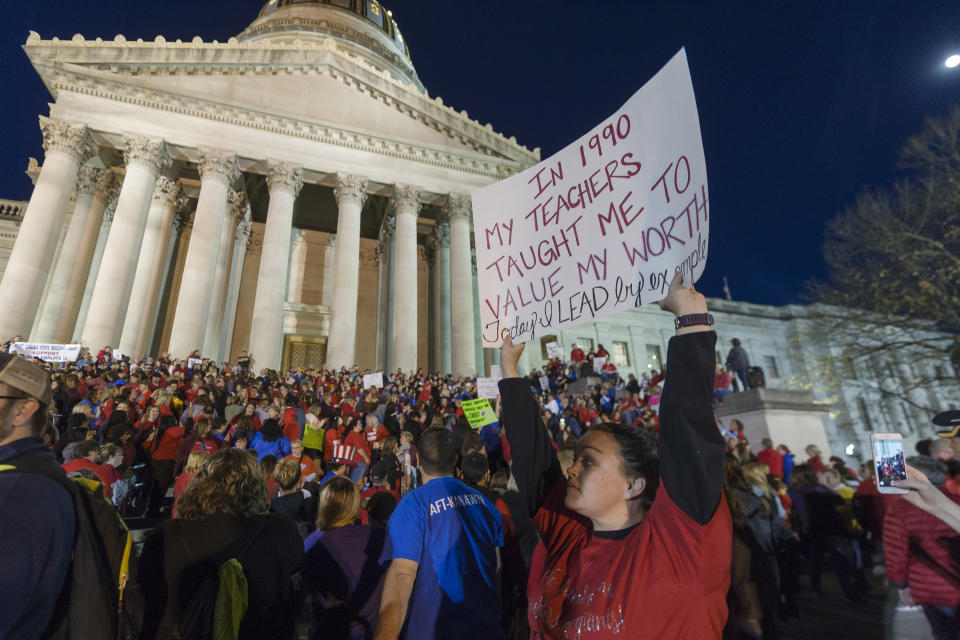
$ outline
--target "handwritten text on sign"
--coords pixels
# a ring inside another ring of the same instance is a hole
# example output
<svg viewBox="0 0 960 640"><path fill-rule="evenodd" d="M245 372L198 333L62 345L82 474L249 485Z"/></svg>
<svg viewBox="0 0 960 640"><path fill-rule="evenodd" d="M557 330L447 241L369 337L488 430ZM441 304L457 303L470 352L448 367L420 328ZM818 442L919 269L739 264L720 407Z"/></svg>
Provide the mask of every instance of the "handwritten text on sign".
<svg viewBox="0 0 960 640"><path fill-rule="evenodd" d="M509 330L514 342L522 342L623 310L662 299L675 271L682 271L685 284L698 280L706 263L709 221L706 170L694 93L685 54L683 49L615 114L551 158L510 178L472 193L483 343L488 347L500 345L503 330Z"/></svg>

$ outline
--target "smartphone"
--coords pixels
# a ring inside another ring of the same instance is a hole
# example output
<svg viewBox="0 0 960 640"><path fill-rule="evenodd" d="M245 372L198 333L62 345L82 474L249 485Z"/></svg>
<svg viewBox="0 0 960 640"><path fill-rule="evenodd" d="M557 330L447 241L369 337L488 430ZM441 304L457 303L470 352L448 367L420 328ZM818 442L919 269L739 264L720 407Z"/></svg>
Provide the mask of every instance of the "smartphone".
<svg viewBox="0 0 960 640"><path fill-rule="evenodd" d="M901 435L896 433L871 433L871 442L874 461L877 489L882 494L907 494L908 490L892 486L893 481L907 479L903 448L903 440Z"/></svg>

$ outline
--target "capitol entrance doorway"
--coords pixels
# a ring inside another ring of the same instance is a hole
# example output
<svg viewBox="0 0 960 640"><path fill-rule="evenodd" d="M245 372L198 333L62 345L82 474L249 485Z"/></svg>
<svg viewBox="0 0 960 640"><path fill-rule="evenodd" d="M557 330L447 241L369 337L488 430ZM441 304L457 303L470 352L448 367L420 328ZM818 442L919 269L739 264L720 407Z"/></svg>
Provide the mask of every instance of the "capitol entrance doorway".
<svg viewBox="0 0 960 640"><path fill-rule="evenodd" d="M286 335L284 339L282 361L281 366L283 371L291 369L297 370L311 368L318 369L322 367L326 361L327 345L327 337L316 338L291 335Z"/></svg>

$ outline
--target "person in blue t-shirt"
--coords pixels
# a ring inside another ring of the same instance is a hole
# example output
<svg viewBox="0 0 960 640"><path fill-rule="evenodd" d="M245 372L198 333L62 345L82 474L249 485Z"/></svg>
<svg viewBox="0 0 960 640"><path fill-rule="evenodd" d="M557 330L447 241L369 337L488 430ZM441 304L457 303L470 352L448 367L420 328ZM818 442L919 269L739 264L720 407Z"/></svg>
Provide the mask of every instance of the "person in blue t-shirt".
<svg viewBox="0 0 960 640"><path fill-rule="evenodd" d="M385 579L374 640L414 639L504 638L497 584L499 549L503 544L503 528L499 511L483 495L453 477L457 456L453 433L434 427L423 434L418 445L423 486L407 494L396 508L387 524L393 552L381 557L381 563L391 562Z"/></svg>

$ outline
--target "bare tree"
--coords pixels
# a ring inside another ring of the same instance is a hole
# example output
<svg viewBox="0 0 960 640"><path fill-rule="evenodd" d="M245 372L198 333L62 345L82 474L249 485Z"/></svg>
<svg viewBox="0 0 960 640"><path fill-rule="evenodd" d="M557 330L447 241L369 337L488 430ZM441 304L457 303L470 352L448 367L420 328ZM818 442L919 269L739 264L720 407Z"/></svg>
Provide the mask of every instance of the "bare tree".
<svg viewBox="0 0 960 640"><path fill-rule="evenodd" d="M940 391L957 386L960 363L960 106L954 106L946 116L928 119L921 132L907 141L901 154L902 178L889 188L867 190L827 225L823 253L830 273L828 282L810 284L809 291L813 299L825 304L816 306L809 331L811 339L834 346L822 354L844 378L855 377L867 367L877 391L933 412Z"/></svg>

